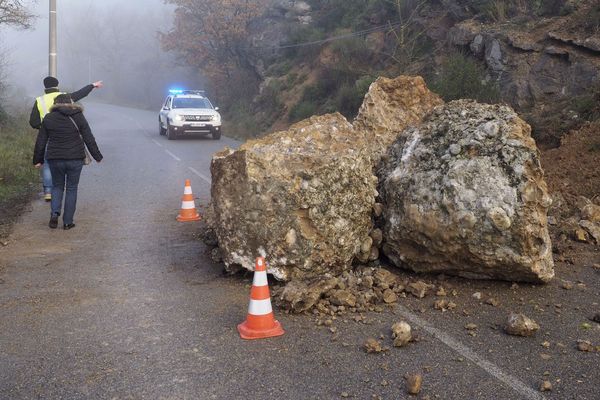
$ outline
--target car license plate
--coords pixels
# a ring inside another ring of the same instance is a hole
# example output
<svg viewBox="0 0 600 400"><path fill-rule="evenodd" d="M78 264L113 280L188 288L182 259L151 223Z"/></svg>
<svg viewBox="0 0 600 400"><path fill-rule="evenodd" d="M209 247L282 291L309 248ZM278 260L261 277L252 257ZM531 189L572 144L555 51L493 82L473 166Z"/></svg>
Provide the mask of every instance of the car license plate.
<svg viewBox="0 0 600 400"><path fill-rule="evenodd" d="M194 127L204 127L207 125L203 123L192 123L191 125Z"/></svg>

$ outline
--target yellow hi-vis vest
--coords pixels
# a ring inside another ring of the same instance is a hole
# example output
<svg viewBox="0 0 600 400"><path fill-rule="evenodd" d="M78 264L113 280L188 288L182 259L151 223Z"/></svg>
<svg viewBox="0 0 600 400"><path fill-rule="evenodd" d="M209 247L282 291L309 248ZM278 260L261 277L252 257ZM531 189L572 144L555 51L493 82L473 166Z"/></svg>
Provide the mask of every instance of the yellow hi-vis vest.
<svg viewBox="0 0 600 400"><path fill-rule="evenodd" d="M37 104L38 110L40 114L40 120L43 120L46 114L48 114L50 109L54 104L55 99L60 95L65 93L59 92L54 92L52 93L48 93L44 95L37 98Z"/></svg>

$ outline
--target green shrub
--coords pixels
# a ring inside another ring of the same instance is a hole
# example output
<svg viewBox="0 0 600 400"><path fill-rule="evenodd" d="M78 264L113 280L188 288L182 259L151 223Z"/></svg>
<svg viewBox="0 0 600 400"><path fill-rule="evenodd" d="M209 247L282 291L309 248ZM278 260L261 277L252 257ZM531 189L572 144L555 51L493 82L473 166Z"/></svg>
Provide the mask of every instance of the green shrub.
<svg viewBox="0 0 600 400"><path fill-rule="evenodd" d="M289 112L288 116L289 122L297 122L310 117L317 113L317 105L313 102L306 100L302 100L293 106Z"/></svg>
<svg viewBox="0 0 600 400"><path fill-rule="evenodd" d="M486 73L484 68L474 60L461 53L456 53L447 58L442 65L441 70L439 74L431 86L433 90L439 94L445 101L449 101L457 99L468 98L487 103L495 103L499 101L500 95L497 85L491 82L486 82L485 77Z"/></svg>

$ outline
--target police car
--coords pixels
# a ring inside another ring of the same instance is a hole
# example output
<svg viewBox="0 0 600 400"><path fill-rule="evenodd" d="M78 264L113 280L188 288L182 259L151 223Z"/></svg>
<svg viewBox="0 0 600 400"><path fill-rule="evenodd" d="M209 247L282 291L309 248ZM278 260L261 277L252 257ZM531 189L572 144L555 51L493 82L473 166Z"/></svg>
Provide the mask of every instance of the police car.
<svg viewBox="0 0 600 400"><path fill-rule="evenodd" d="M166 135L170 141L186 134L194 135L198 134L211 135L214 140L219 140L221 136L221 116L218 111L218 107L214 107L205 95L204 91L196 90L170 90L168 95L159 114L159 135Z"/></svg>

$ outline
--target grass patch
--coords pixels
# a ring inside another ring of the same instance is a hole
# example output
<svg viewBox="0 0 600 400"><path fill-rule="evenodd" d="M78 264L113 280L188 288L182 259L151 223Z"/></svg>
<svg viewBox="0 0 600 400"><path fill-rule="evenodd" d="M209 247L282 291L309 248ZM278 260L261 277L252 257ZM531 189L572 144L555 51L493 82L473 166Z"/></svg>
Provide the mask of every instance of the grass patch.
<svg viewBox="0 0 600 400"><path fill-rule="evenodd" d="M39 182L39 171L33 168L32 164L33 150L37 133L29 127L25 114L20 116L12 118L8 118L0 127L0 204L4 205L31 192L33 184Z"/></svg>

